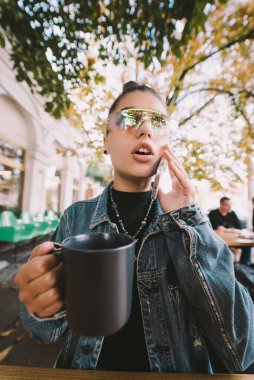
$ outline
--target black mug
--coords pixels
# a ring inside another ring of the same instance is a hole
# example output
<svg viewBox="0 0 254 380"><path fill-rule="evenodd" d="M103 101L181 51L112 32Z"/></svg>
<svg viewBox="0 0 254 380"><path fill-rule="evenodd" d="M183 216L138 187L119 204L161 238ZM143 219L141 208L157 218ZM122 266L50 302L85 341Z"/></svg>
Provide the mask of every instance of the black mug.
<svg viewBox="0 0 254 380"><path fill-rule="evenodd" d="M104 336L112 334L124 326L130 316L132 301L133 280L135 251L135 239L125 234L115 233L99 233L88 233L67 238L62 243L58 249L52 253L59 254L63 263L64 280L65 288L65 304L68 322L72 330L77 333L84 336Z"/></svg>

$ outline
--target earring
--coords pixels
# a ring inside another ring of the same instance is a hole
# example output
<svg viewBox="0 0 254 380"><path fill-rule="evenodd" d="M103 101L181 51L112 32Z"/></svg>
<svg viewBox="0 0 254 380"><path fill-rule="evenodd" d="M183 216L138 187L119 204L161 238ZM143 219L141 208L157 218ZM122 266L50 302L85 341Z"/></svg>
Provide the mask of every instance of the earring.
<svg viewBox="0 0 254 380"><path fill-rule="evenodd" d="M108 154L107 150L104 150L104 155L107 155Z"/></svg>

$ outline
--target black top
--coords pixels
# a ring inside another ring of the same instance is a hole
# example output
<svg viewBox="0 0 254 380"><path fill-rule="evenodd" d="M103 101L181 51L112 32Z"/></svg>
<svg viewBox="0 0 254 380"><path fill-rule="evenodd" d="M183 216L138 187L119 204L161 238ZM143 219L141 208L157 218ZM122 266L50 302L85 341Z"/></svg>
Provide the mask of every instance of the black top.
<svg viewBox="0 0 254 380"><path fill-rule="evenodd" d="M217 210L212 210L208 215L209 218L211 222L212 226L213 229L217 229L219 226L223 226L226 228L234 228L241 229L241 223L235 212L233 211L230 212L226 215L225 216L220 213L219 209L215 209Z"/></svg>
<svg viewBox="0 0 254 380"><path fill-rule="evenodd" d="M130 317L127 323L122 329L110 336L105 337L102 348L97 367L99 369L125 371L150 371L149 363L144 334L141 311L138 294L137 283L136 269L135 267L134 275L132 308ZM128 233L133 236L140 226L141 222L146 214L151 198L151 191L135 193L120 192L113 189L112 193L114 202L118 205L118 211L124 226ZM110 200L109 198L108 208L110 220L118 225L119 232L123 232L116 217L115 211L112 209ZM144 233L145 228L137 237L139 239L136 245L136 256L140 245L141 239ZM147 226L151 221L154 214L154 206L148 216Z"/></svg>

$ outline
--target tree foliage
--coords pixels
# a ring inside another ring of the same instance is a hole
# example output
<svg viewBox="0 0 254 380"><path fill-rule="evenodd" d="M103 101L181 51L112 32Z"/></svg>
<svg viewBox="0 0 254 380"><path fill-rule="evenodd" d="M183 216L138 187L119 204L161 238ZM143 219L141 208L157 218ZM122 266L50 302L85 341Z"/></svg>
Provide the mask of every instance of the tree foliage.
<svg viewBox="0 0 254 380"><path fill-rule="evenodd" d="M186 0L176 1L140 0L80 1L58 0L54 1L48 0L41 1L21 0L0 0L0 42L3 47L7 39L11 47L11 58L17 73L17 80L27 82L31 89L45 97L46 101L45 109L59 119L64 110L70 106L70 101L66 87L74 87L89 81L91 73L94 69L94 62L89 52L95 41L100 42L97 44L99 56L106 64L111 59L115 64L126 63L127 58L121 46L130 35L134 43L138 59L143 62L146 68L150 65L155 57L162 63L169 53L179 56L181 49L188 41L191 35L197 33L203 28L207 16L206 5L214 4L216 0ZM99 82L102 78L98 75L95 80ZM181 33L178 27L179 19L181 23ZM221 4L227 0L220 0Z"/></svg>
<svg viewBox="0 0 254 380"><path fill-rule="evenodd" d="M254 151L254 110L253 106L254 92L254 85L253 76L249 74L254 71L254 6L253 2L234 2L214 7L208 17L206 32L201 32L196 38L189 42L185 49L179 57L170 57L169 65L173 65L174 71L167 96L168 105L170 110L180 109L186 106L188 111L184 117L182 111L179 125L186 125L191 127L202 124L206 126L208 139L204 152L204 141L196 142L196 146L192 146L192 153L200 152L198 156L205 158L206 175L213 185L214 189L220 189L223 185L229 187L244 179L244 174L250 177L252 170L251 158ZM202 173L197 173L197 168L203 167L196 159L196 165L190 164L185 155L185 162L191 173L195 173L196 178L205 177ZM186 105L192 102L194 97L196 100L192 106ZM219 165L218 176L214 175ZM188 133L184 139L188 144ZM217 127L217 136L215 132Z"/></svg>
<svg viewBox="0 0 254 380"><path fill-rule="evenodd" d="M225 5L218 5L211 8L206 23L206 29L193 36L186 45L182 47L180 56L169 54L162 65L155 60L146 69L140 60L134 47L129 42L125 47L125 54L128 58L128 66L116 66L112 64L107 66L107 76L104 84L95 84L94 80L83 84L72 96L73 102L76 103L82 116L85 134L84 139L98 151L98 147L102 145L100 137L96 131L104 128L108 110L113 100L121 91L123 83L130 79L135 79L140 83L145 82L166 97L170 115L178 120L180 136L175 148L181 157L190 176L199 180L205 178L209 181L214 190L230 188L246 180L246 175L250 174L251 170L250 160L253 155L254 147L253 125L254 117L253 97L254 93L254 83L252 73L254 69L254 45L253 38L254 22L253 18L254 8L253 3L242 3L232 2ZM95 65L97 73L103 75L104 67L97 61Z"/></svg>
<svg viewBox="0 0 254 380"><path fill-rule="evenodd" d="M77 142L77 147L67 154L83 154L86 146L93 148L97 154L102 155L102 140L98 131L104 128L108 110L114 98L121 92L123 82L132 79L151 85L166 97L169 113L179 122L180 136L175 148L182 159L190 176L197 179L207 178L214 189L229 188L242 181L251 170L250 160L254 150L254 138L253 133L254 109L253 105L254 89L253 73L254 67L254 7L253 2L235 0L228 2L186 1L172 2L154 1L107 1L70 3L57 1L58 8L51 9L48 2L16 2L6 0L0 12L2 37L11 43L12 58L20 80L26 80L32 88L47 98L46 108L56 116L65 115L84 129L84 141ZM90 159L95 160L92 153Z"/></svg>

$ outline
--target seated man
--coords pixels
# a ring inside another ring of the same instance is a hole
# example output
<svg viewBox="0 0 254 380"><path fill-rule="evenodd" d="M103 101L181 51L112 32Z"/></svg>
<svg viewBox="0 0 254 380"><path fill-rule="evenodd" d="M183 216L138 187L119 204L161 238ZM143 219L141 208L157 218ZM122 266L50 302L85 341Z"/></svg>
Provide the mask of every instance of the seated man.
<svg viewBox="0 0 254 380"><path fill-rule="evenodd" d="M208 216L214 230L224 230L228 228L233 228L240 229L242 228L241 223L235 212L231 210L231 202L230 198L226 197L222 197L220 200L220 207L217 209L211 210ZM247 265L251 263L251 247L243 247L240 262Z"/></svg>

